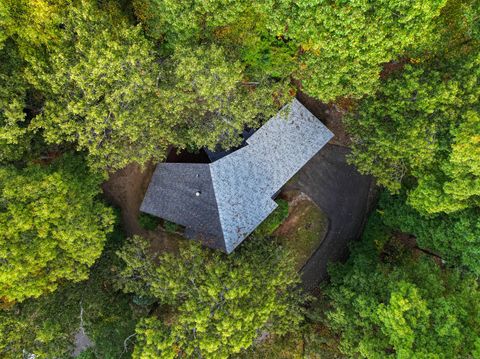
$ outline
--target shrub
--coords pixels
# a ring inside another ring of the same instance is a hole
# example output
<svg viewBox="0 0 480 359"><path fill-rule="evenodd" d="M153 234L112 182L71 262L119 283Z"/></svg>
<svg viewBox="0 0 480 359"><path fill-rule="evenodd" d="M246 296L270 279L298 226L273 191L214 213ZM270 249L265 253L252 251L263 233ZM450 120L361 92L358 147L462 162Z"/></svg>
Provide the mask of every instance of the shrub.
<svg viewBox="0 0 480 359"><path fill-rule="evenodd" d="M140 213L138 220L141 227L147 230L155 230L157 227L159 223L159 218L146 213Z"/></svg>
<svg viewBox="0 0 480 359"><path fill-rule="evenodd" d="M254 233L256 235L262 237L267 237L272 235L273 233L284 221L287 218L289 209L287 201L282 199L277 199L276 202L278 206L257 228Z"/></svg>

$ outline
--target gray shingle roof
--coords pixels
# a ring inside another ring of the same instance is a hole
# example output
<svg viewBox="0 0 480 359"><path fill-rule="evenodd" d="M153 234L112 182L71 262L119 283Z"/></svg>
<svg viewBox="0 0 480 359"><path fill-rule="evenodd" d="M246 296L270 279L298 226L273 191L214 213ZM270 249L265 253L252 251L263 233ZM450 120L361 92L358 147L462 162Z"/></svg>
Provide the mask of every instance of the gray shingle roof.
<svg viewBox="0 0 480 359"><path fill-rule="evenodd" d="M277 206L272 198L290 178L294 176L334 135L298 101L294 100L247 139L247 145L209 164L160 163L157 167L142 204L141 210L183 225L196 233L198 239L207 245L231 253Z"/></svg>

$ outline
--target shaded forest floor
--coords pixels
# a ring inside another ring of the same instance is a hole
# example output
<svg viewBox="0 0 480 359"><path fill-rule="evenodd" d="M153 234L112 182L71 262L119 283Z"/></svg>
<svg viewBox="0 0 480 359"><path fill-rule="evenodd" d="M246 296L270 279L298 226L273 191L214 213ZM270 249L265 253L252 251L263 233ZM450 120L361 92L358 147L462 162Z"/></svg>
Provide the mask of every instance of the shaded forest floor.
<svg viewBox="0 0 480 359"><path fill-rule="evenodd" d="M103 184L103 190L107 200L121 210L121 223L126 236L140 235L150 240L152 245L152 252L161 252L165 250L174 251L177 247L175 239L158 227L154 230L148 230L142 227L139 220L140 212L140 207L156 166L150 163L143 170L138 164L131 164L123 169L111 174L109 180Z"/></svg>

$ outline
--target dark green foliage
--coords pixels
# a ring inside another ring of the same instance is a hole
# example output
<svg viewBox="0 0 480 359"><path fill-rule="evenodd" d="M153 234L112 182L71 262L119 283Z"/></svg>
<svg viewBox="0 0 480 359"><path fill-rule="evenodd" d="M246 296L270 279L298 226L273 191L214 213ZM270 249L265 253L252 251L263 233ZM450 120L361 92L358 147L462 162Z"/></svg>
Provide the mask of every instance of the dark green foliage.
<svg viewBox="0 0 480 359"><path fill-rule="evenodd" d="M405 202L405 196L395 197L384 195L380 204L380 208L382 215L382 219L386 225L403 232L412 234L416 237L419 247L438 253L450 266L460 267L464 267L476 274L480 276L480 209L474 208L447 215L441 215L425 217L420 214Z"/></svg>
<svg viewBox="0 0 480 359"><path fill-rule="evenodd" d="M139 215L139 223L141 227L147 230L155 230L159 224L159 218L149 214L141 212Z"/></svg>
<svg viewBox="0 0 480 359"><path fill-rule="evenodd" d="M254 233L256 235L262 237L267 237L273 234L273 233L283 222L287 218L289 209L287 201L282 199L277 199L276 202L278 206L257 228Z"/></svg>
<svg viewBox="0 0 480 359"><path fill-rule="evenodd" d="M172 313L163 321L154 317L143 320L137 328L137 343L134 353L134 358L173 358L198 354L204 357L226 358L230 355L248 347L262 330L282 334L296 329L302 318L301 305L304 299L298 288L299 279L294 267L294 259L280 247L267 240L253 239L245 243L231 255L227 256L219 252L200 247L197 243L189 242L180 251L179 255L164 254L154 261L152 255L148 251L148 243L140 237L134 237L118 254L127 264L121 275L121 283L127 292L135 291L142 294L156 297L162 304L170 306Z"/></svg>
<svg viewBox="0 0 480 359"><path fill-rule="evenodd" d="M354 141L351 159L361 172L373 174L379 182L393 192L398 191L405 179L415 179L408 184L408 203L424 214L441 213L450 213L478 205L480 190L480 57L476 51L459 59L451 60L443 63L431 62L418 65L407 65L402 73L386 81L376 97L366 97L361 103L358 114L349 118L347 124Z"/></svg>
<svg viewBox="0 0 480 359"><path fill-rule="evenodd" d="M220 141L225 148L238 144L237 133L247 126L254 127L274 113L294 92L291 79L301 80L303 91L324 101L332 101L340 97L359 97L377 90L382 64L406 55L413 49L417 52L440 42L437 22L447 0L412 1L407 4L400 0L376 4L363 0L355 2L317 0L309 4L291 0L257 2L211 0L207 1L135 0L131 4L141 25L134 25L129 1L3 0L0 9L0 47L2 62L9 65L7 70L0 69L0 77L8 77L0 95L3 112L0 116L0 124L6 133L0 139L0 156L7 160L15 160L28 151L30 137L35 133L48 144L68 144L88 153L89 164L100 171L119 169L132 162L144 163L163 159L168 144L180 147L213 147ZM456 30L476 34L474 6L464 2L454 8L458 12ZM27 90L32 88L43 97L28 122L24 121L23 106Z"/></svg>
<svg viewBox="0 0 480 359"><path fill-rule="evenodd" d="M330 307L324 295L321 295L308 303L305 319L300 328L283 336L271 335L256 343L233 358L256 359L301 359L344 359L348 357L341 353L338 347L339 343L337 336L326 327L326 312Z"/></svg>
<svg viewBox="0 0 480 359"><path fill-rule="evenodd" d="M36 355L39 359L62 358L68 358L73 348L74 336L80 329L80 316L82 307L85 332L95 345L87 358L115 359L119 358L124 349L123 341L130 335L134 333L135 321L130 304L130 297L116 291L112 286L112 279L120 264L113 251L122 243L121 233L116 232L110 238L105 251L101 258L93 266L88 280L75 284L67 284L60 287L53 293L44 295L37 299L30 299L16 305L0 310L0 357L11 359L21 358L23 350ZM123 356L128 358L129 350Z"/></svg>
<svg viewBox="0 0 480 359"><path fill-rule="evenodd" d="M393 238L389 228L382 226L377 216L370 221L363 241L353 246L351 256L346 264L333 266L330 271L331 281L328 293L333 308L328 314L328 325L341 336L341 349L346 355L373 358L395 357L416 358L437 357L441 358L472 357L479 354L480 334L480 292L477 281L474 277L462 275L455 269L441 269L432 259L425 256L414 257L397 239Z"/></svg>
<svg viewBox="0 0 480 359"><path fill-rule="evenodd" d="M84 287L78 286L78 290L82 292L85 314L85 331L94 344L93 351L98 359L117 359L123 354L126 359L130 356L132 348L132 342L127 342L125 348L124 343L126 338L134 334L137 317L142 314L144 310L134 310L131 304L131 296L119 292L114 285L113 280L123 265L114 252L123 244L123 234L118 231L112 236L105 252L92 271L91 278Z"/></svg>
<svg viewBox="0 0 480 359"><path fill-rule="evenodd" d="M95 353L93 349L92 348L88 348L80 353L76 358L79 359L97 359L95 355Z"/></svg>
<svg viewBox="0 0 480 359"><path fill-rule="evenodd" d="M124 263L120 276L116 280L116 285L126 293L133 293L140 298L151 298L154 296L152 290L152 281L156 274L156 269L153 260L153 255L149 250L149 242L142 237L138 236L134 236L128 240L121 250L117 251L117 255Z"/></svg>
<svg viewBox="0 0 480 359"><path fill-rule="evenodd" d="M163 226L166 232L171 234L175 233L179 230L180 226L177 224L176 223L165 220L163 222Z"/></svg>

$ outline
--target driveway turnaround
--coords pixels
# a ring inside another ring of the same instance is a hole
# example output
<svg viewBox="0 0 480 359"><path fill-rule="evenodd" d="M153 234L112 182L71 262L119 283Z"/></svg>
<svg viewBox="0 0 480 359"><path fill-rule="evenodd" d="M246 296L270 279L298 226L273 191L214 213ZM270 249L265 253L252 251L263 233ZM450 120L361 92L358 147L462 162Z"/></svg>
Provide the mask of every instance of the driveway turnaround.
<svg viewBox="0 0 480 359"><path fill-rule="evenodd" d="M348 252L348 243L360 237L367 217L369 206L369 195L372 182L372 177L359 174L355 168L345 161L350 149L340 146L328 144L302 168L293 181L287 185L288 189L300 190L309 196L325 213L329 219L329 228L326 236L318 248L302 269L302 280L306 289L310 290L316 287L318 283L327 277L327 263L346 259Z"/></svg>

